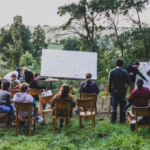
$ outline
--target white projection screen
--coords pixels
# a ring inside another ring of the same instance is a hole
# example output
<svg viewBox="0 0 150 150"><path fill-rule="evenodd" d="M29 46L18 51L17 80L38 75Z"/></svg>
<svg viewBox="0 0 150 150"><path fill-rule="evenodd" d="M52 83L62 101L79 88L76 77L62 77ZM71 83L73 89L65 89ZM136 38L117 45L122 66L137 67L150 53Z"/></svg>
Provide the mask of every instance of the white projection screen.
<svg viewBox="0 0 150 150"><path fill-rule="evenodd" d="M142 86L149 88L150 90L150 76L147 75L147 73L150 69L150 62L140 62L140 65L138 69L139 69L139 70L148 81L147 83L144 79L144 85ZM137 80L142 78L138 75L136 75L136 82L135 83L137 83ZM137 89L137 85L135 84L135 89Z"/></svg>
<svg viewBox="0 0 150 150"><path fill-rule="evenodd" d="M42 52L41 71L41 75L44 76L55 78L66 79L85 79L85 74L87 73L91 73L92 75L92 79L96 80L97 78L97 53L93 52L83 52L75 51L59 50L43 49Z"/></svg>

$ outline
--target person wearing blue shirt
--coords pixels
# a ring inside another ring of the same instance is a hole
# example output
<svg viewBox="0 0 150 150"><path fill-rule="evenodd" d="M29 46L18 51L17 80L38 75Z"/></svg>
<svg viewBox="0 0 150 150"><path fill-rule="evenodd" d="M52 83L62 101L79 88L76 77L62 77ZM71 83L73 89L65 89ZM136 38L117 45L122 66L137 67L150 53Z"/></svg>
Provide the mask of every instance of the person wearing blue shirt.
<svg viewBox="0 0 150 150"><path fill-rule="evenodd" d="M15 72L16 70L18 74L18 79L20 79L21 75L20 71L21 73L21 68L16 68Z"/></svg>
<svg viewBox="0 0 150 150"><path fill-rule="evenodd" d="M96 94L98 95L100 91L98 85L94 82L92 80L92 88L93 86L96 90ZM80 85L79 90L80 95L81 93L81 91L84 86L86 82L82 82ZM91 79L92 78L92 74L91 73L87 73L86 75L86 79Z"/></svg>

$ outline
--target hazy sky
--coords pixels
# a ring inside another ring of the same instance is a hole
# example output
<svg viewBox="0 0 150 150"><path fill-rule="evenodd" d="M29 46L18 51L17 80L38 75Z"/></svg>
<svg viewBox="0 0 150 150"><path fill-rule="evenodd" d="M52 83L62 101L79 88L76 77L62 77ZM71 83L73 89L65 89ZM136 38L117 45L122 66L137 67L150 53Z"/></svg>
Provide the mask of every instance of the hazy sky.
<svg viewBox="0 0 150 150"><path fill-rule="evenodd" d="M68 16L63 17L59 17L59 15L57 15L57 9L58 7L68 3L74 2L78 2L80 0L0 0L0 26L4 26L13 22L13 18L14 16L19 14L20 15L23 17L23 23L26 25L30 25L30 26L34 25L35 26L39 24L42 25L58 26L66 22L68 17Z"/></svg>
<svg viewBox="0 0 150 150"><path fill-rule="evenodd" d="M74 2L78 2L80 0L0 0L0 27L4 26L13 22L13 18L14 16L19 14L20 15L23 17L23 23L26 25L33 26L37 26L38 24L43 25L55 26L59 26L66 22L68 18L68 16L60 17L57 14L57 9L58 7L68 3ZM145 22L150 23L150 10L148 10L144 12L146 13L141 14L142 16L142 20Z"/></svg>

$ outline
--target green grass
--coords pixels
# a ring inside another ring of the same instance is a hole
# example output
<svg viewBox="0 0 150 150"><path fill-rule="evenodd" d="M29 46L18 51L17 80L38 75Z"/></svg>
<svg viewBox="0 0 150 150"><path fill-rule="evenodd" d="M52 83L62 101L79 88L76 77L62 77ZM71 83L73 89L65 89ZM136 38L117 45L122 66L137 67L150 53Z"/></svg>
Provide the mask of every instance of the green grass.
<svg viewBox="0 0 150 150"><path fill-rule="evenodd" d="M63 45L57 44L50 44L48 47L48 49L52 49L61 50L63 49Z"/></svg>
<svg viewBox="0 0 150 150"><path fill-rule="evenodd" d="M150 147L150 134L147 128L143 129L139 129L139 136L135 132L131 132L129 128L129 124L123 125L119 123L111 124L110 121L102 120L99 118L96 119L96 127L92 128L90 119L85 119L83 122L84 128L79 132L79 122L77 118L73 118L71 121L71 125L69 131L65 124L61 131L59 128L59 123L57 123L57 128L58 128L55 132L53 131L52 120L50 120L49 124L44 126L37 124L36 131L32 133L31 137L28 136L28 132L25 126L21 128L21 132L16 135L15 132L15 127L11 128L0 127L0 150L24 150L28 149L33 150L31 149L42 150L88 150L86 149L93 150L148 150Z"/></svg>

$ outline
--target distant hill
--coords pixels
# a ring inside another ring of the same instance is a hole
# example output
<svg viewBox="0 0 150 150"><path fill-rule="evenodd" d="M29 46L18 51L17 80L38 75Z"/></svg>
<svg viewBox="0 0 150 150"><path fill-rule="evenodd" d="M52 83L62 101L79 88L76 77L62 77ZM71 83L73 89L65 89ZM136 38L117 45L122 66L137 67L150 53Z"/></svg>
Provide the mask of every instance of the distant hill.
<svg viewBox="0 0 150 150"><path fill-rule="evenodd" d="M49 31L56 28L60 28L58 27L50 26L44 25L46 26L43 26L44 31L45 29L46 39L51 38L53 43L54 41L55 43L56 38L58 41L61 40L63 38L73 37L77 37L77 35L73 34L75 35L68 35L64 34L68 31L63 31L59 29L54 31ZM126 31L129 31L133 28L129 27L123 27L118 28L118 34L120 34ZM115 32L111 29L109 30L105 30L100 33L102 36L114 33ZM34 29L36 26L26 26L30 28L31 33L33 33ZM10 27L10 25L7 25L3 27L6 29L7 31ZM79 32L85 33L85 31L80 28L81 29L77 28L81 31ZM58 34L61 35L59 34L63 35L58 37L56 35ZM0 29L2 28L1 26Z"/></svg>

